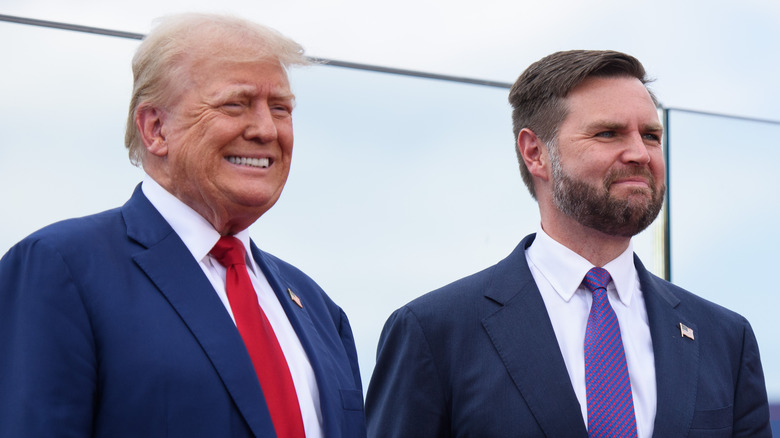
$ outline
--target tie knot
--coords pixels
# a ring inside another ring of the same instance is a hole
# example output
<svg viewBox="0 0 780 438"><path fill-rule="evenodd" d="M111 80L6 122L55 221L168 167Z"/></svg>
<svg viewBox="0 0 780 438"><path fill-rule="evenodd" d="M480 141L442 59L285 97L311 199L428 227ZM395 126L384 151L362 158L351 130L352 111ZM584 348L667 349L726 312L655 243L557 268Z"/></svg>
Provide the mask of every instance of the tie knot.
<svg viewBox="0 0 780 438"><path fill-rule="evenodd" d="M587 288L592 292L594 292L599 289L604 289L604 291L611 280L609 272L602 268L598 267L594 267L588 271L583 281Z"/></svg>
<svg viewBox="0 0 780 438"><path fill-rule="evenodd" d="M222 266L227 267L238 264L246 264L244 247L240 240L232 236L222 236L213 248L210 253Z"/></svg>

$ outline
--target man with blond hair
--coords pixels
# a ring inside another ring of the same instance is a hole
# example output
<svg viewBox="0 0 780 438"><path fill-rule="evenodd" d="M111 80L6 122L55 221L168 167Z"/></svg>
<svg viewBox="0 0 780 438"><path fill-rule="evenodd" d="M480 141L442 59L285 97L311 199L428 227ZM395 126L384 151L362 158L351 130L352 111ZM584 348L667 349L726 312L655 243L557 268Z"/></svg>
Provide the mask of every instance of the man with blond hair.
<svg viewBox="0 0 780 438"><path fill-rule="evenodd" d="M267 27L229 16L188 14L166 18L144 39L133 60L134 86L125 138L132 163L141 165L147 175L124 206L88 217L64 221L39 230L10 249L0 262L0 437L76 436L81 437L365 437L362 390L354 341L346 315L310 278L292 266L255 247L246 229L276 203L289 174L293 144L292 115L294 100L285 69L306 62L299 45Z"/></svg>

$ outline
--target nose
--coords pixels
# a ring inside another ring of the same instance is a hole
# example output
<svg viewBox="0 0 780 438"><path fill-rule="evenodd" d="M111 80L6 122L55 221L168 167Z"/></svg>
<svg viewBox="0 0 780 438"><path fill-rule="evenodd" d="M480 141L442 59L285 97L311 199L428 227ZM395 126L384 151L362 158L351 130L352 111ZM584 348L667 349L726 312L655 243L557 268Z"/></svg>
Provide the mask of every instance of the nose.
<svg viewBox="0 0 780 438"><path fill-rule="evenodd" d="M246 127L244 131L244 138L248 140L255 141L262 143L267 143L275 141L278 135L276 123L270 108L265 105L258 105L254 110L249 113Z"/></svg>
<svg viewBox="0 0 780 438"><path fill-rule="evenodd" d="M648 147L640 133L636 133L628 137L623 155L623 159L625 162L630 164L645 165L649 163L651 159Z"/></svg>

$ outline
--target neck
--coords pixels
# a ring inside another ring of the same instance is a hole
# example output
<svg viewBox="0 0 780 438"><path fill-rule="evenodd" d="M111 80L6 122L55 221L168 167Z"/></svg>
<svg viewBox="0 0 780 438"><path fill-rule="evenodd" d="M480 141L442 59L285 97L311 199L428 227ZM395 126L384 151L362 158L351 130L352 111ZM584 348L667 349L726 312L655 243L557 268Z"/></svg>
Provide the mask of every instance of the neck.
<svg viewBox="0 0 780 438"><path fill-rule="evenodd" d="M586 227L568 217L556 218L546 217L543 213L541 223L543 229L551 238L565 246L587 260L595 266L601 267L618 257L629 247L630 237L609 235L594 229Z"/></svg>
<svg viewBox="0 0 780 438"><path fill-rule="evenodd" d="M205 197L198 197L198 191L194 190L187 191L180 189L184 186L175 183L167 174L158 172L155 168L149 169L145 165L145 169L148 175L158 183L162 188L201 215L222 236L235 234L251 226L266 211L253 207L234 205L225 206L215 202L209 202Z"/></svg>

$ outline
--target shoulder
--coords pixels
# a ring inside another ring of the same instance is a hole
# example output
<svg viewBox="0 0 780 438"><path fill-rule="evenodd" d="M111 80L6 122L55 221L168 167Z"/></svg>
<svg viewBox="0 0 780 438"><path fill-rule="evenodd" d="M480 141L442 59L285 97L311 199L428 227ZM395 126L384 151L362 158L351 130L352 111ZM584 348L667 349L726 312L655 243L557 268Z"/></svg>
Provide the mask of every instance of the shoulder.
<svg viewBox="0 0 780 438"><path fill-rule="evenodd" d="M732 324L747 325L747 320L741 315L721 305L706 299L699 295L654 275L642 270L640 274L640 281L645 299L656 300L669 305L688 315L694 316L699 320L709 321L716 324Z"/></svg>
<svg viewBox="0 0 780 438"><path fill-rule="evenodd" d="M262 265L266 267L276 275L282 279L288 284L297 286L301 291L314 292L325 295L324 291L311 277L295 266L288 262L274 255L259 249L255 246L253 250L255 254L255 259Z"/></svg>
<svg viewBox="0 0 780 438"><path fill-rule="evenodd" d="M707 337L708 341L704 344L722 357L727 354L731 355L741 352L745 343L754 344L755 335L751 326L747 319L739 313L704 298L677 285L671 283L645 271L640 270L640 282L648 315L652 322L665 321L675 326L681 323L695 329L697 340L701 335Z"/></svg>
<svg viewBox="0 0 780 438"><path fill-rule="evenodd" d="M255 247L256 252L268 263L272 265L282 273L288 276L294 277L298 279L316 284L313 279L303 272L303 271L292 264L272 254Z"/></svg>
<svg viewBox="0 0 780 438"><path fill-rule="evenodd" d="M640 279L650 322L657 365L678 367L682 364L688 364L686 372L670 372L669 379L698 377L696 389L696 411L694 421L701 427L714 427L715 423L720 427L731 426L735 436L768 436L768 415L765 384L757 341L750 324L742 315L651 274L640 272ZM692 329L690 339L684 339L682 333L682 323ZM711 416L697 416L698 412L719 413L718 418ZM659 361L658 356L666 357ZM678 379L677 384L684 384Z"/></svg>
<svg viewBox="0 0 780 438"><path fill-rule="evenodd" d="M288 262L283 260L276 256L262 250L252 243L252 249L254 257L258 264L265 273L272 285L277 281L281 294L288 294L292 293L298 296L310 310L318 314L327 313L335 324L341 324L344 316L341 308L334 302L317 282L300 269Z"/></svg>
<svg viewBox="0 0 780 438"><path fill-rule="evenodd" d="M439 288L429 292L411 301L399 310L414 314L424 318L446 317L474 305L484 299L484 294L493 280L496 269L496 264L483 270L459 279Z"/></svg>
<svg viewBox="0 0 780 438"><path fill-rule="evenodd" d="M113 229L119 230L122 223L121 210L117 208L92 215L64 220L49 225L34 232L20 241L9 250L9 254L33 250L42 251L47 249L58 252L64 255L91 246L98 248L105 246L107 237Z"/></svg>
<svg viewBox="0 0 780 438"><path fill-rule="evenodd" d="M121 216L118 210L111 210L99 214L61 221L45 227L31 234L10 248L0 261L0 288L7 297L17 297L21 294L30 299L53 300L64 300L68 297L73 298L103 280L110 281L118 275L117 269L104 269L109 264L113 267L128 266L129 260L126 234L121 231L123 226Z"/></svg>
<svg viewBox="0 0 780 438"><path fill-rule="evenodd" d="M410 302L406 307L414 313L423 315L440 314L444 315L480 309L486 305L492 308L497 304L502 305L514 299L530 283L534 281L526 260L525 251L533 240L534 235L530 235L521 241L509 255L497 263L485 269L457 280L422 296Z"/></svg>
<svg viewBox="0 0 780 438"><path fill-rule="evenodd" d="M481 326L483 319L497 311L505 305L526 293L537 290L525 257L525 249L529 243L526 238L506 258L487 268L462 278L414 299L393 314L387 323L392 324L395 320L412 318L423 330L442 334L449 333L453 335L460 334L466 336L474 330L475 326Z"/></svg>

